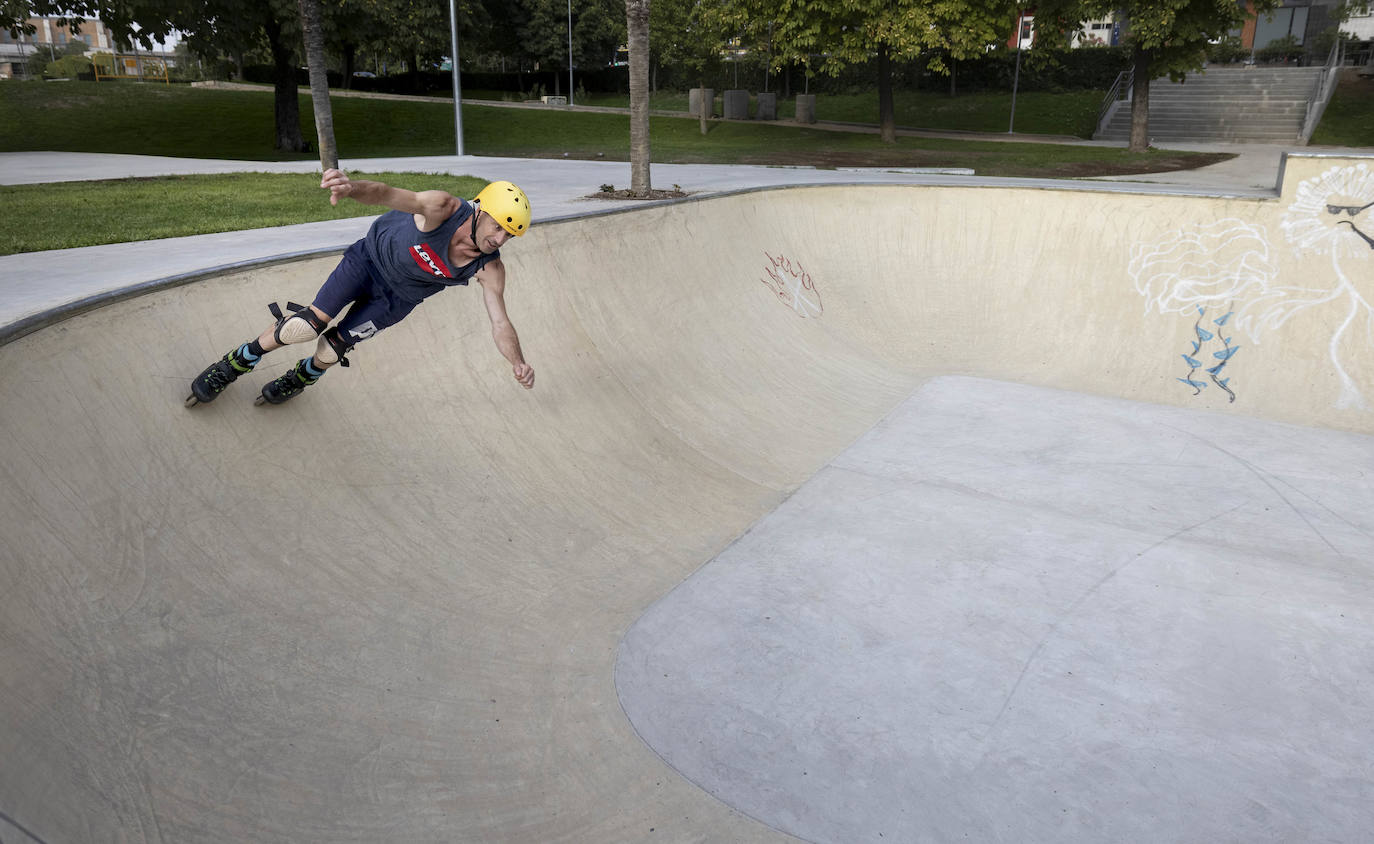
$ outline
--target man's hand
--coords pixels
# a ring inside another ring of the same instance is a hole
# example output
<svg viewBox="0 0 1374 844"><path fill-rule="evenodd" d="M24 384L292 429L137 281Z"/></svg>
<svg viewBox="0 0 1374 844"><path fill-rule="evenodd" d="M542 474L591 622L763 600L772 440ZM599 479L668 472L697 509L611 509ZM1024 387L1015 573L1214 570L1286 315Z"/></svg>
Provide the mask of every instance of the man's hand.
<svg viewBox="0 0 1374 844"><path fill-rule="evenodd" d="M352 196L354 186L345 172L337 169L329 169L323 172L321 187L330 191L330 204L337 207L339 199Z"/></svg>
<svg viewBox="0 0 1374 844"><path fill-rule="evenodd" d="M522 363L514 366L513 371L515 379L526 389L532 389L534 382L534 371L532 367L527 364Z"/></svg>

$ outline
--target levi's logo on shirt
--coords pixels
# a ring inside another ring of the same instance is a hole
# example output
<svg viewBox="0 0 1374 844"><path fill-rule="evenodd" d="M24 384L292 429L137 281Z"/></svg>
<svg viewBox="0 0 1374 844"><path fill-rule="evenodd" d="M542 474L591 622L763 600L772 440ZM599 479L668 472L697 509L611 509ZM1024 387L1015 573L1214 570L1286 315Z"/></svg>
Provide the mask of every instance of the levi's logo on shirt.
<svg viewBox="0 0 1374 844"><path fill-rule="evenodd" d="M440 256L433 252L430 247L424 244L417 244L409 248L409 253L421 269L426 273L445 278L453 278L453 274Z"/></svg>

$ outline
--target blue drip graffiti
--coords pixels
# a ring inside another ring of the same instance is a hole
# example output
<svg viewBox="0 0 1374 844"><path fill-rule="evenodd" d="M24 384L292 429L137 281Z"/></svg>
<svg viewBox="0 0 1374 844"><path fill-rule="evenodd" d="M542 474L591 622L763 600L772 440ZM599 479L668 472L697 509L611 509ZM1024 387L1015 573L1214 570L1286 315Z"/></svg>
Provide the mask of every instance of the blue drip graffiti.
<svg viewBox="0 0 1374 844"><path fill-rule="evenodd" d="M1219 330L1215 332L1202 328L1201 324L1206 312L1205 308L1196 305L1198 315L1194 328L1196 339L1192 341L1192 352L1181 355L1190 368L1187 376L1176 379L1194 389L1194 396L1199 395L1207 383L1194 377L1198 369L1203 367L1203 361L1198 358L1202 355L1204 344L1219 341L1222 345L1222 349L1212 352L1212 357L1220 363L1205 369L1211 381L1228 393L1230 403L1236 401L1236 395L1229 385L1230 378L1221 378L1220 374L1241 347L1231 345L1231 338L1222 336L1220 330L1235 312L1230 310L1224 315L1211 321Z"/></svg>

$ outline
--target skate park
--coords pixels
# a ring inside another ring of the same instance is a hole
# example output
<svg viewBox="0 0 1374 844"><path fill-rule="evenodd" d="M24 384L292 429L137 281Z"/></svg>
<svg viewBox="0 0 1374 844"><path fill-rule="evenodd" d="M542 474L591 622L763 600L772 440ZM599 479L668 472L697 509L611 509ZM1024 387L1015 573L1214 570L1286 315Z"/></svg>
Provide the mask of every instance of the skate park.
<svg viewBox="0 0 1374 844"><path fill-rule="evenodd" d="M625 210L564 205L538 223L507 250L507 303L538 381L530 393L512 383L472 290L439 295L286 407L254 407L256 389L296 360L282 350L209 406L182 408L188 380L210 359L264 327L267 302L309 299L354 232L312 249L270 244L270 259L216 257L181 243L141 244L187 265L121 260L128 277L40 302L39 256L13 256L15 290L0 351L0 416L6 436L0 637L0 841L844 841L1359 840L1374 823L1367 701L1374 686L1374 361L1374 244L1374 155L1288 154L1271 189L902 176L825 175L835 183L777 184Z"/></svg>

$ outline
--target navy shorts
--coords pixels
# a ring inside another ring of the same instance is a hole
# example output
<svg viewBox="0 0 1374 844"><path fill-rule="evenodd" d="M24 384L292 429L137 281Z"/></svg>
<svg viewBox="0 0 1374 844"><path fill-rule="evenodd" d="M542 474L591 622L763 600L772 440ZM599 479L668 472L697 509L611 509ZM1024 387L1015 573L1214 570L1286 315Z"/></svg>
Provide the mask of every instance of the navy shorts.
<svg viewBox="0 0 1374 844"><path fill-rule="evenodd" d="M347 249L338 265L320 289L312 304L332 319L338 316L351 302L351 306L337 325L344 340L351 346L399 322L419 304L403 300L382 281L375 267L366 255L361 239Z"/></svg>

